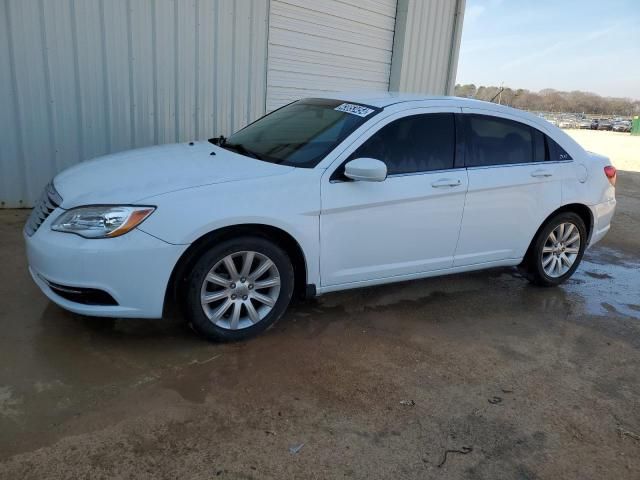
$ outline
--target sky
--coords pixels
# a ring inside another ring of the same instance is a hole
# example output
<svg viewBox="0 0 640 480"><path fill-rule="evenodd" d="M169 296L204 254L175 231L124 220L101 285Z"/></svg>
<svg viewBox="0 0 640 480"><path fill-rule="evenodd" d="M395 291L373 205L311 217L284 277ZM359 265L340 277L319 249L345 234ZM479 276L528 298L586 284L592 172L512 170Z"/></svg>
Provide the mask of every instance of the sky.
<svg viewBox="0 0 640 480"><path fill-rule="evenodd" d="M504 82L505 86L536 91L546 88L568 91L575 90L589 91L605 96L640 99L640 0L467 0L465 12L456 84L499 85Z"/></svg>

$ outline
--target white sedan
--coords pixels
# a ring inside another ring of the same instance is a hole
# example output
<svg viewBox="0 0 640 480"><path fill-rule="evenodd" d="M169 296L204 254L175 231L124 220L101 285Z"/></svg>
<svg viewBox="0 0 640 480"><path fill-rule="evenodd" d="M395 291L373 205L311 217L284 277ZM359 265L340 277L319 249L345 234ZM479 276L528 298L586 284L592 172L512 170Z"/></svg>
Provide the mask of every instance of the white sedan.
<svg viewBox="0 0 640 480"><path fill-rule="evenodd" d="M372 96L343 95L332 99L302 99L273 112L226 138L220 137L203 142L158 146L114 154L77 165L55 176L32 213L24 229L30 271L35 282L52 301L73 312L92 316L160 318L166 305L177 299L194 328L209 339L239 340L265 330L283 315L294 295L309 296L340 290L495 267L520 266L534 283L545 286L559 285L575 272L586 248L606 235L614 212L616 171L607 158L587 152L562 131L539 117L498 105L466 99L443 97L419 97L384 93Z"/></svg>

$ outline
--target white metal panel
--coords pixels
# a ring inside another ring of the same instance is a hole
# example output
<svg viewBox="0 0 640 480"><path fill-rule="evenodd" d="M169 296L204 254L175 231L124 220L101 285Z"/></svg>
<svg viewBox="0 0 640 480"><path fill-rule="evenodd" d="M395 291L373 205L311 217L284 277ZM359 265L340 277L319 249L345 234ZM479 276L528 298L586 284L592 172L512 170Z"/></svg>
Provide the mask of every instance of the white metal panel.
<svg viewBox="0 0 640 480"><path fill-rule="evenodd" d="M154 144L205 138L215 134L229 134L269 110L297 98L340 90L388 90L391 71L391 89L442 93L447 78L452 85L463 0L399 0L406 17L397 27L395 0L271 0L226 0L3 0L0 4L0 122L0 207L30 206L48 180L61 169L86 159L120 150ZM395 85L390 66L392 45L394 53ZM267 44L269 11L271 23Z"/></svg>
<svg viewBox="0 0 640 480"><path fill-rule="evenodd" d="M140 147L157 143L155 125L156 103L154 93L154 88L148 88L149 85L154 85L154 78L155 52L153 48L154 43L153 39L154 27L152 4L155 0L137 0L130 3L129 27L129 53L131 58L130 85L130 96L132 104L131 112L132 138L133 146Z"/></svg>
<svg viewBox="0 0 640 480"><path fill-rule="evenodd" d="M465 0L399 0L396 34L394 42L393 60L390 85L390 89L400 91L433 94L452 94L455 78Z"/></svg>
<svg viewBox="0 0 640 480"><path fill-rule="evenodd" d="M0 4L0 161L0 207L30 206L52 176L62 169L83 160L108 153L146 145L207 138L219 134L228 135L264 113L267 39L269 0L3 0Z"/></svg>
<svg viewBox="0 0 640 480"><path fill-rule="evenodd" d="M271 0L267 80L267 112L295 99L329 92L355 89L388 90L395 21L396 0L325 0L321 2L309 0Z"/></svg>
<svg viewBox="0 0 640 480"><path fill-rule="evenodd" d="M55 170L55 157L52 153L53 141L48 105L50 98L46 64L47 51L44 47L45 38L44 29L33 29L32 24L36 21L39 25L42 21L41 4L33 1L4 2L3 6L7 28L8 45L12 88L8 91L3 91L1 105L14 105L14 117L19 136L5 139L6 131L0 132L0 146L2 154L0 165L11 164L17 160L21 162L21 178L7 178L8 182L21 185L20 197L13 199L0 198L8 206L25 206L29 199L34 199ZM17 149L21 154L18 159L5 158L4 150L15 150L10 145L17 140L21 143ZM29 132L25 131L23 125L30 125L33 129ZM3 166L0 177L5 177ZM0 69L4 70L7 66L3 65ZM41 162L44 157L47 161Z"/></svg>
<svg viewBox="0 0 640 480"><path fill-rule="evenodd" d="M83 147L79 155L73 159L74 163L106 153L110 150L110 128L109 109L106 91L106 65L103 57L104 53L102 46L102 24L100 12L100 3L94 2L76 2L72 3L71 19L74 23L73 31L76 42L74 48L76 58L74 66L76 72L76 98L80 127L78 134ZM27 124L20 126L25 132L29 132L31 126ZM34 30L39 26L33 25ZM46 159L40 161L46 163Z"/></svg>
<svg viewBox="0 0 640 480"><path fill-rule="evenodd" d="M7 2L0 2L0 138L0 189L1 193L0 200L3 206L12 198L15 202L14 206L21 206L20 200L26 190L25 179L26 164L24 160L23 143L21 132L19 125L17 98L17 89L15 71L9 67L14 63L13 57L15 49L13 47L9 19L9 6Z"/></svg>

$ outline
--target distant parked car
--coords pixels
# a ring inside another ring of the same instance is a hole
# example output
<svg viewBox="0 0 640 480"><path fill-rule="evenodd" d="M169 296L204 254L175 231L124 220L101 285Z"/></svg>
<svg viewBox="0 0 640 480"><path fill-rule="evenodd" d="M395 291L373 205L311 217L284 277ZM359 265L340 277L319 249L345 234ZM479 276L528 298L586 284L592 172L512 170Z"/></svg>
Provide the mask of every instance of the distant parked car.
<svg viewBox="0 0 640 480"><path fill-rule="evenodd" d="M598 130L606 130L611 131L612 129L612 122L608 120L600 120L600 121L598 125Z"/></svg>
<svg viewBox="0 0 640 480"><path fill-rule="evenodd" d="M588 120L581 120L578 125L578 128L581 129L590 129L591 127L591 122Z"/></svg>
<svg viewBox="0 0 640 480"><path fill-rule="evenodd" d="M630 132L631 130L631 122L627 121L619 121L621 122L617 122L612 125L612 130L618 132Z"/></svg>
<svg viewBox="0 0 640 480"><path fill-rule="evenodd" d="M558 124L559 127L562 128L574 128L575 126L574 122L573 122L569 120L561 120Z"/></svg>
<svg viewBox="0 0 640 480"><path fill-rule="evenodd" d="M600 120L598 119L594 119L591 121L590 128L592 130L598 130L598 128Z"/></svg>

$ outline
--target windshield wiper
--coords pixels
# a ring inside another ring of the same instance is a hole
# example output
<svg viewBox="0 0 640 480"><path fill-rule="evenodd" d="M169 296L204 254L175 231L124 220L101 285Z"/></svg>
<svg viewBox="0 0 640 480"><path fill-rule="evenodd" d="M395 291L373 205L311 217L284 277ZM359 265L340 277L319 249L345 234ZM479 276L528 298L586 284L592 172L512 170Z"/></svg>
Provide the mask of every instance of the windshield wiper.
<svg viewBox="0 0 640 480"><path fill-rule="evenodd" d="M241 144L230 144L227 142L227 138L222 135L218 137L210 138L208 141L213 144L220 147L227 149L246 156L249 156L256 159L263 160L262 156L256 153L249 150Z"/></svg>
<svg viewBox="0 0 640 480"><path fill-rule="evenodd" d="M226 139L225 143L221 146L226 149L233 151L242 155L248 156L259 160L263 160L262 156L254 152L249 150L241 144L231 144L226 142Z"/></svg>
<svg viewBox="0 0 640 480"><path fill-rule="evenodd" d="M227 139L222 135L218 136L220 137L216 137L208 139L209 143L222 147L226 142Z"/></svg>

